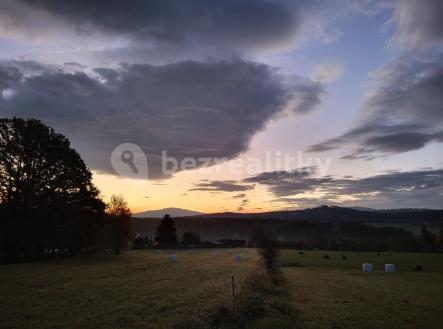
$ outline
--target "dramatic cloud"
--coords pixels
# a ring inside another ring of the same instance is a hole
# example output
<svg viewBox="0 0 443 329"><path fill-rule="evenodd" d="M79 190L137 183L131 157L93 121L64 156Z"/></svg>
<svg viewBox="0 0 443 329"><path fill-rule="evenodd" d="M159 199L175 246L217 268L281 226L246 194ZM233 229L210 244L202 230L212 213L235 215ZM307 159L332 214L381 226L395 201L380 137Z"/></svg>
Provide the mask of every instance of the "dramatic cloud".
<svg viewBox="0 0 443 329"><path fill-rule="evenodd" d="M30 0L10 1L6 0L2 7L4 14L0 16L0 26L7 32L12 29L24 31L23 33L33 35L33 30L37 30L38 35L54 35L57 31L51 30L51 26L61 26L65 29L70 28L81 36L95 36L102 34L132 39L134 43L143 43L149 48L165 48L172 46L177 49L209 47L215 50L220 45L229 50L249 50L280 47L293 42L297 36L301 19L298 7L287 1L253 0L238 1L234 0L213 1L209 0L172 0L168 1L156 0L145 1L141 0L124 1L116 0L103 1L99 0L86 1L82 0L72 1ZM48 26L33 19L34 16L48 18L52 22Z"/></svg>
<svg viewBox="0 0 443 329"><path fill-rule="evenodd" d="M443 42L443 2L440 0L402 0L397 2L395 12L395 18L398 25L398 29L394 39L401 45L412 50L426 49L436 46L441 46Z"/></svg>
<svg viewBox="0 0 443 329"><path fill-rule="evenodd" d="M340 136L309 147L309 151L316 152L328 151L349 145L353 146L353 151L343 157L350 159L359 157L370 159L376 157L419 149L431 142L441 142L443 131L443 63L443 53L421 57L407 56L395 60L382 67L377 73L377 89L365 100L360 113L360 120L356 127Z"/></svg>
<svg viewBox="0 0 443 329"><path fill-rule="evenodd" d="M160 156L162 151L166 151L168 157L173 157L180 161L188 156L198 160L202 158L232 158L247 149L250 138L275 116L291 107L300 94L304 95L302 107L294 107L293 111L312 109L318 101L319 95L324 92L320 85L316 89L310 82L300 78L299 84L289 86L284 84L275 70L268 66L238 59L228 61L184 62L161 66L125 64L116 69L104 68L95 69L88 74L82 72L68 73L59 70L49 71L24 77L14 61L0 66L0 85L2 90L11 89L14 96L0 98L0 109L3 116L37 117L63 133L67 134L92 168L100 171L111 172L110 155L113 148L122 143L134 143L141 147L148 157L150 178L162 177ZM307 89L303 81L310 85Z"/></svg>
<svg viewBox="0 0 443 329"><path fill-rule="evenodd" d="M271 192L278 198L274 201L303 207L327 203L338 204L351 204L378 208L395 207L419 207L442 208L441 200L443 196L443 169L402 172L396 171L364 178L343 177L345 178L318 177L315 168L305 169L288 172L266 172L244 180L248 182L252 182L268 186Z"/></svg>
<svg viewBox="0 0 443 329"><path fill-rule="evenodd" d="M190 189L190 191L215 191L232 192L245 191L253 189L255 187L252 185L244 184L237 182L233 180L228 180L226 181L204 181L197 184L195 188ZM234 198L239 196L237 194ZM241 195L245 194L238 194Z"/></svg>
<svg viewBox="0 0 443 329"><path fill-rule="evenodd" d="M210 56L228 55L233 53L250 56L292 50L303 40L312 39L325 43L331 43L338 39L341 33L334 24L341 18L357 15L372 15L388 8L386 0L251 0L167 0L134 0L130 1L114 0L103 1L99 0L54 1L50 0L2 0L0 4L0 32L5 38L17 40L29 46L24 53L18 44L0 55L10 58L19 55L34 59L52 62L73 61L92 66L113 65L120 62L128 62L164 64L188 59L203 60Z"/></svg>
<svg viewBox="0 0 443 329"><path fill-rule="evenodd" d="M291 171L280 171L264 172L258 175L244 179L244 183L257 183L263 185L268 186L273 193L274 194L279 197L304 193L310 191L314 191L318 188L322 188L332 181L332 178L328 177L318 178L314 177L316 171L316 167L309 167Z"/></svg>

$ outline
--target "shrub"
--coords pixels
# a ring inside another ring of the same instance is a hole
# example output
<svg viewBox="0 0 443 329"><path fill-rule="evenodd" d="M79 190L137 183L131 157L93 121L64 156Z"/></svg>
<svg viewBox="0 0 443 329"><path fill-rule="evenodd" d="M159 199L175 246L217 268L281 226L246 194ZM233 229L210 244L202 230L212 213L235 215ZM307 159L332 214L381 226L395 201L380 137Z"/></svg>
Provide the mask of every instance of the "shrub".
<svg viewBox="0 0 443 329"><path fill-rule="evenodd" d="M270 236L265 233L263 229L260 228L255 231L252 240L257 248L259 249L259 253L261 257L260 261L262 266L263 266L269 274L277 272L277 266L276 261L279 255L279 250L277 249L277 245L276 241L271 238Z"/></svg>
<svg viewBox="0 0 443 329"><path fill-rule="evenodd" d="M423 269L423 266L421 265L416 265L415 268L415 270L420 271L424 270Z"/></svg>
<svg viewBox="0 0 443 329"><path fill-rule="evenodd" d="M201 243L201 239L199 234L195 232L189 231L187 232L185 232L182 237L182 243L185 245L200 245Z"/></svg>

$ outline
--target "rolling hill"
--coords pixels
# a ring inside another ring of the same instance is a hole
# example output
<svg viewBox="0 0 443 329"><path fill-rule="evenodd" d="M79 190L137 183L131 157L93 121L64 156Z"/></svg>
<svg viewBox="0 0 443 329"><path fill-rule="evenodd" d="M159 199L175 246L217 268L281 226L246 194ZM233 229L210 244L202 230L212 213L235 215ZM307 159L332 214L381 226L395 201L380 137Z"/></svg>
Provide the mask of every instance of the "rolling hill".
<svg viewBox="0 0 443 329"><path fill-rule="evenodd" d="M171 208L166 208L155 210L151 210L138 213L134 214L133 217L140 218L162 218L165 214L169 214L173 217L185 217L189 216L204 215L200 212L185 209L179 208L169 207Z"/></svg>
<svg viewBox="0 0 443 329"><path fill-rule="evenodd" d="M299 210L291 210L256 213L233 213L231 212L199 215L193 217L205 218L234 219L232 218L243 219L262 219L285 220L304 220L314 222L330 223L335 224L346 222L379 223L405 223L419 225L436 224L438 225L443 224L443 210L423 209L404 209L372 210L368 208L363 210L352 208L333 206L322 206L314 208L310 208Z"/></svg>

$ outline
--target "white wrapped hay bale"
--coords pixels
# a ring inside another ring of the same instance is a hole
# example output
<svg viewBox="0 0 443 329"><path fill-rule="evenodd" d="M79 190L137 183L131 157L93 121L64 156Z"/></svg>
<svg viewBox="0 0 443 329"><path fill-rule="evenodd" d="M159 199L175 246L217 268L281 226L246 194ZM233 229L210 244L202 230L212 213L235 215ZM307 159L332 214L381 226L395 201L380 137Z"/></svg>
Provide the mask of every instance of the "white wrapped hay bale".
<svg viewBox="0 0 443 329"><path fill-rule="evenodd" d="M235 257L235 261L240 262L242 259L241 255L236 255Z"/></svg>
<svg viewBox="0 0 443 329"><path fill-rule="evenodd" d="M373 265L369 263L363 263L362 266L362 270L363 272L367 272L368 273L373 271Z"/></svg>
<svg viewBox="0 0 443 329"><path fill-rule="evenodd" d="M213 256L217 256L215 257L219 256L219 251L214 251L213 254Z"/></svg>
<svg viewBox="0 0 443 329"><path fill-rule="evenodd" d="M385 264L385 272L392 273L396 271L396 268L394 264Z"/></svg>
<svg viewBox="0 0 443 329"><path fill-rule="evenodd" d="M177 256L175 255L169 255L169 261L172 263L176 263L177 261Z"/></svg>

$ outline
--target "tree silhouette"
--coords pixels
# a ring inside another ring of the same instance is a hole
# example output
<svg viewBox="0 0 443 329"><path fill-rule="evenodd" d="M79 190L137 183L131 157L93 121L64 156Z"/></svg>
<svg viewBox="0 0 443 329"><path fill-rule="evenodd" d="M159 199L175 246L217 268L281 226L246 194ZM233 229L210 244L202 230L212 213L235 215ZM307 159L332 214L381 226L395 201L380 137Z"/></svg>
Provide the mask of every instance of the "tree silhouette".
<svg viewBox="0 0 443 329"><path fill-rule="evenodd" d="M70 147L69 140L37 120L14 119L0 119L0 183L1 253L5 261L14 261L21 257L39 258L44 250L67 249L73 254L93 244L99 221L104 211L104 204L98 197L99 192L91 181L92 175L77 152Z"/></svg>
<svg viewBox="0 0 443 329"><path fill-rule="evenodd" d="M111 237L114 250L115 254L119 254L121 249L126 246L131 236L131 213L123 196L117 195L111 195L111 202L107 206L106 211L108 216L109 224L111 231Z"/></svg>
<svg viewBox="0 0 443 329"><path fill-rule="evenodd" d="M169 214L165 214L163 218L157 228L156 235L156 241L161 244L168 244L173 245L177 244L177 239L176 230L173 219L172 218Z"/></svg>

